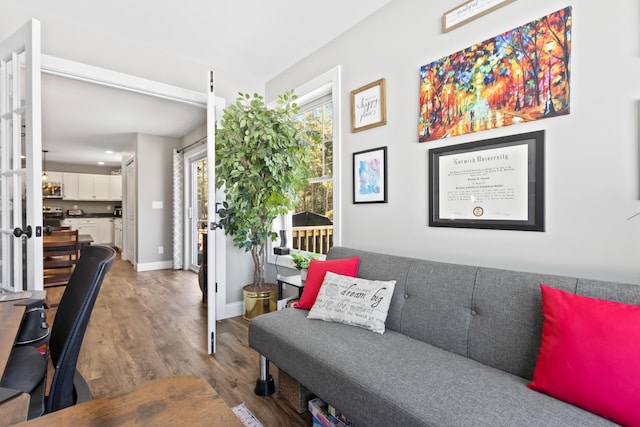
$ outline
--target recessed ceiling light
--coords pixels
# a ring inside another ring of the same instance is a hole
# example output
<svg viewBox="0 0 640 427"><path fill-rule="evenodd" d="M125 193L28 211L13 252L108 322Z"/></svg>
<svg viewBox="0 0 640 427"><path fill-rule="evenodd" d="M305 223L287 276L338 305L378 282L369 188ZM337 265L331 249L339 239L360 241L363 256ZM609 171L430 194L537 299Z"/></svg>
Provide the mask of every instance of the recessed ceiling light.
<svg viewBox="0 0 640 427"><path fill-rule="evenodd" d="M105 150L105 153L108 154L113 154L115 153L111 150Z"/></svg>
<svg viewBox="0 0 640 427"><path fill-rule="evenodd" d="M98 164L99 165L103 165L106 164L102 161L99 161Z"/></svg>

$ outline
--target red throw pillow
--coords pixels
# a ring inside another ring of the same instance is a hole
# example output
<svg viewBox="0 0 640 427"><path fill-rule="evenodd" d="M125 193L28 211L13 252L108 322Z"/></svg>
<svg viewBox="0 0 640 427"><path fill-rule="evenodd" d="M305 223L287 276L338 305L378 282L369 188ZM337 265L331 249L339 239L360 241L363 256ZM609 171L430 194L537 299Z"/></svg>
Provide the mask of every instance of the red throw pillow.
<svg viewBox="0 0 640 427"><path fill-rule="evenodd" d="M311 309L316 299L326 273L328 271L345 276L356 277L358 268L359 257L357 257L322 261L316 260L311 260L308 271L302 294L295 308L303 309Z"/></svg>
<svg viewBox="0 0 640 427"><path fill-rule="evenodd" d="M583 408L618 423L628 426L640 426L640 306L580 296L541 284L543 314L545 318L543 325L541 347L530 388Z"/></svg>

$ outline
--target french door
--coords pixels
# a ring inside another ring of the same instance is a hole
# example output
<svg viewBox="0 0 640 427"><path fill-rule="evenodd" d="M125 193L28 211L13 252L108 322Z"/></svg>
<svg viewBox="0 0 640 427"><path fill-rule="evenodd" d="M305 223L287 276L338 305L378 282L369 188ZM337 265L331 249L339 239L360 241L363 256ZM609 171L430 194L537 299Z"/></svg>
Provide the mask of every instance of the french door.
<svg viewBox="0 0 640 427"><path fill-rule="evenodd" d="M43 289L42 272L42 228L41 105L40 52L40 22L32 19L10 37L0 43L0 225L1 229L0 260L0 287L13 291Z"/></svg>
<svg viewBox="0 0 640 427"><path fill-rule="evenodd" d="M209 228L209 233L207 241L208 266L207 271L207 284L208 302L207 306L208 340L208 353L213 355L216 351L216 311L217 306L216 283L216 240L216 218L215 169L215 128L216 124L215 117L216 108L215 95L215 79L214 72L210 71L208 76L207 105L207 178L208 182L207 189L208 194L207 213Z"/></svg>
<svg viewBox="0 0 640 427"><path fill-rule="evenodd" d="M0 287L15 290L29 289L42 290L42 208L41 177L42 173L41 112L41 82L42 58L40 50L40 22L33 19L8 39L0 43L0 265ZM198 93L130 76L123 80L122 74L52 57L45 57L47 63L44 68L45 72L111 86L198 105L207 109L208 200L215 201L215 84L213 70L207 74L205 98ZM207 347L209 353L216 353L216 313L215 264L216 242L215 233L211 233L208 243L208 322ZM207 220L209 229L215 229L215 203L208 203Z"/></svg>

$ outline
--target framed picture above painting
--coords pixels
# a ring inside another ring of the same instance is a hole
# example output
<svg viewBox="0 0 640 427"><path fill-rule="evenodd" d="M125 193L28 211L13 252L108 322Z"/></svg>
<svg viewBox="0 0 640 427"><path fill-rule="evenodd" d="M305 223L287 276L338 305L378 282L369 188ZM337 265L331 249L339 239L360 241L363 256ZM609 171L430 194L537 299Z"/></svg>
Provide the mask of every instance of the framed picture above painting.
<svg viewBox="0 0 640 427"><path fill-rule="evenodd" d="M381 147L353 153L353 203L387 203L387 147Z"/></svg>

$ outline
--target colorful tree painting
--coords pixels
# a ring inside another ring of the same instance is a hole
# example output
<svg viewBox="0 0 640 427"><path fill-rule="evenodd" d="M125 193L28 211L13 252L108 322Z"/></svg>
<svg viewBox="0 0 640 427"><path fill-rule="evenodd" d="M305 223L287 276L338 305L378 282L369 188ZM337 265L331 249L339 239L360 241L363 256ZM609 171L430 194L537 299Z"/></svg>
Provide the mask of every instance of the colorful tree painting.
<svg viewBox="0 0 640 427"><path fill-rule="evenodd" d="M419 141L423 142L561 115L569 114L570 101L571 6L553 13L421 67L420 74L420 98Z"/></svg>

